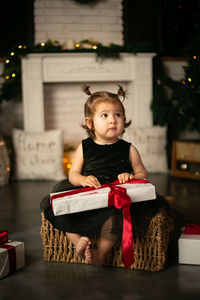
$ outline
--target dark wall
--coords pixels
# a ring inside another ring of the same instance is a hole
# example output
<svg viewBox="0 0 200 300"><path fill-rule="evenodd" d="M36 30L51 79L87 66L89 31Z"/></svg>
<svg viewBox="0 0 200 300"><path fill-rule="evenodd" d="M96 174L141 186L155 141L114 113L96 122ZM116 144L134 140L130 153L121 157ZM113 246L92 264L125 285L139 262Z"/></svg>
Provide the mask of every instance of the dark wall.
<svg viewBox="0 0 200 300"><path fill-rule="evenodd" d="M8 0L6 1L1 1L0 10L1 8L0 29L1 42L0 45L0 56L3 56L13 49L11 48L20 44L32 44L34 40L34 36L33 5L34 0L22 0L18 1Z"/></svg>
<svg viewBox="0 0 200 300"><path fill-rule="evenodd" d="M124 41L126 45L130 44L137 45L144 43L148 44L156 50L159 46L161 35L161 19L160 21L161 13L160 0L149 1L145 1L125 0L123 1L124 15Z"/></svg>
<svg viewBox="0 0 200 300"><path fill-rule="evenodd" d="M158 52L163 55L179 56L183 55L183 50L188 44L192 42L192 35L198 30L200 30L200 0L151 0L147 1L143 0L138 1L134 0L123 0L124 12L124 29L125 45L134 44L149 43L154 51Z"/></svg>

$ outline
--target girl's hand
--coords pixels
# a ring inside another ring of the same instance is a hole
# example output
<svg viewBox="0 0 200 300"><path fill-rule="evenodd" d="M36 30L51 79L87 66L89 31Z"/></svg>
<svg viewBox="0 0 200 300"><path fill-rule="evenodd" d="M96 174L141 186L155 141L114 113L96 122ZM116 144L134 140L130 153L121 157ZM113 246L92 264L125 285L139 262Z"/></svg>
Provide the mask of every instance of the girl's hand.
<svg viewBox="0 0 200 300"><path fill-rule="evenodd" d="M101 186L98 180L95 176L91 175L87 176L83 176L83 178L82 178L80 183L83 187L87 186L96 188L100 188Z"/></svg>
<svg viewBox="0 0 200 300"><path fill-rule="evenodd" d="M122 173L118 175L118 176L119 183L124 183L128 181L130 179L134 179L134 175L132 174L126 173Z"/></svg>

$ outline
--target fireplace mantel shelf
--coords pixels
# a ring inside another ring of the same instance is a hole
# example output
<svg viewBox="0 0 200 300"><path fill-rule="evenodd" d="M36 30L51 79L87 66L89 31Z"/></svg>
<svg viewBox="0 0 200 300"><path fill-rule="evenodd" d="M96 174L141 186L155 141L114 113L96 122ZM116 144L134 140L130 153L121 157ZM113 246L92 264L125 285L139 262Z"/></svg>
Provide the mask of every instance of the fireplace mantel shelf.
<svg viewBox="0 0 200 300"><path fill-rule="evenodd" d="M96 61L117 61L124 58L125 57L138 57L142 58L143 57L148 58L152 58L157 55L155 54L157 53L148 53L150 52L142 53L131 53L121 52L119 55L121 56L118 58L110 58L96 57L98 56L94 53L88 52L72 52L66 53L62 52L60 53L31 53L27 54L24 58L37 58L39 57L43 58L47 57L48 58L53 57L66 58L73 58L82 57L84 58L91 57L95 58Z"/></svg>

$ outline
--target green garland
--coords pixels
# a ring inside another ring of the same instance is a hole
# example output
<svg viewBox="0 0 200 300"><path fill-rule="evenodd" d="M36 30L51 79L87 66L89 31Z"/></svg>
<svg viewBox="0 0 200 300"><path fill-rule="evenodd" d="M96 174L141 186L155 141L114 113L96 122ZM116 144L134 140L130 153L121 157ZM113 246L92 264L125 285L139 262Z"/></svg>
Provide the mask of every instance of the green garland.
<svg viewBox="0 0 200 300"><path fill-rule="evenodd" d="M82 40L79 44L75 45L75 49L68 50L61 45L60 45L58 41L53 41L49 40L44 43L39 43L35 45L31 45L25 46L20 45L14 48L5 61L3 71L0 76L5 79L0 88L0 104L3 100L7 101L13 99L21 99L21 58L26 55L30 53L81 53L79 52L86 53L96 53L97 59L102 58L111 58L116 59L120 58L120 53L124 52L128 53L147 52L152 52L148 44L144 45L134 46L125 47L120 45L110 44L110 46L105 46L100 43L88 40ZM87 46L87 48L83 47Z"/></svg>

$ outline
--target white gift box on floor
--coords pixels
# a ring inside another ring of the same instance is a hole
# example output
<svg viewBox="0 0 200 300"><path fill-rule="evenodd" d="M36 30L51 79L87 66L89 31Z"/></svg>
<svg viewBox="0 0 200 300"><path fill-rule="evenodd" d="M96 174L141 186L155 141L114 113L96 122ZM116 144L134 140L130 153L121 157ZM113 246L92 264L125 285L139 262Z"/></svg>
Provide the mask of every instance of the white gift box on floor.
<svg viewBox="0 0 200 300"><path fill-rule="evenodd" d="M103 187L103 188L86 191L79 189L80 192L78 194L68 195L66 194L73 191L69 191L50 194L50 199L53 211L55 216L66 214L73 213L90 210L107 207L108 206L108 202L110 187ZM130 198L132 202L137 202L151 200L156 199L155 186L148 182L146 183L132 183L116 184L116 186L122 187L126 189L127 194Z"/></svg>
<svg viewBox="0 0 200 300"><path fill-rule="evenodd" d="M182 264L189 264L200 265L200 235L194 234L196 235L190 234L181 234L181 235L178 242L179 256L179 263Z"/></svg>
<svg viewBox="0 0 200 300"><path fill-rule="evenodd" d="M24 243L19 241L10 241L1 245L0 243L0 280L1 279L10 274L10 273L9 253L7 249L1 248L1 246L5 245L12 246L15 248L16 262L15 270L17 271L18 270L24 267L25 263L24 247Z"/></svg>

